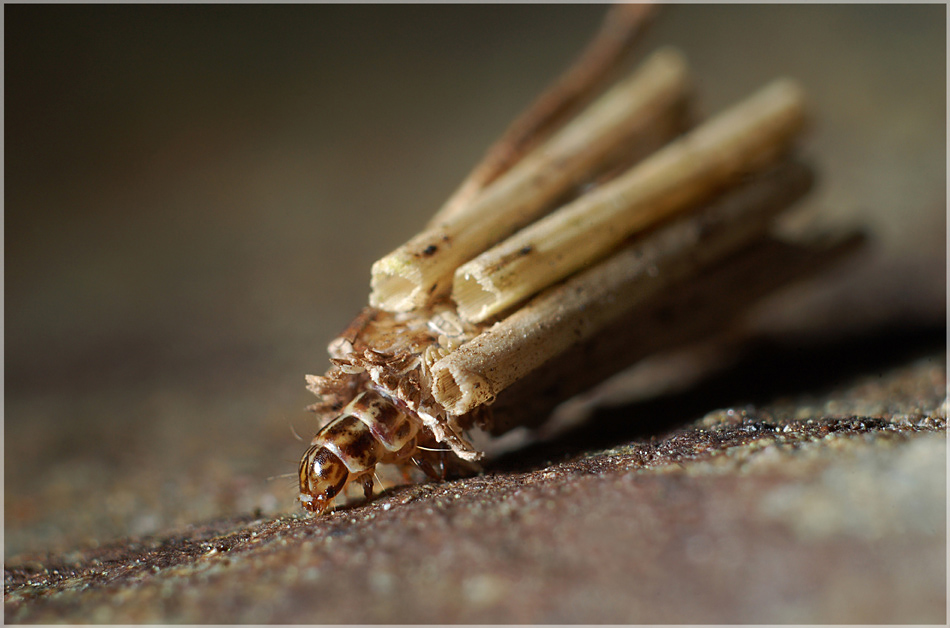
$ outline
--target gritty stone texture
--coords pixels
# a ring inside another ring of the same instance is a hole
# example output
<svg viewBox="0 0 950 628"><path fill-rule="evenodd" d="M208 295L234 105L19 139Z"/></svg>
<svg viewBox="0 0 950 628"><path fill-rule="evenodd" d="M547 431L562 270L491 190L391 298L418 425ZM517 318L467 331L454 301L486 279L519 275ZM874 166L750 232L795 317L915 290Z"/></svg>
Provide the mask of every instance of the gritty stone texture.
<svg viewBox="0 0 950 628"><path fill-rule="evenodd" d="M703 113L719 111L782 73L803 82L812 120L800 151L818 170L819 182L802 207L802 218L866 233L865 250L813 281L789 288L749 314L743 343L727 341L643 374L633 392L623 379L591 407L589 421L563 424L546 440L508 451L477 476L439 484L393 486L368 503L355 500L314 521L298 510L292 478L265 479L294 471L302 449L289 428L311 435L303 374L326 370L325 346L366 303L370 264L417 231L511 119L573 56L601 18L600 6L463 6L107 7L11 5L5 8L5 331L4 494L5 620L9 622L409 622L944 623L946 619L946 10L944 6L677 5L665 8L643 49L671 43L685 50Z"/></svg>
<svg viewBox="0 0 950 628"><path fill-rule="evenodd" d="M521 471L491 471L479 477L390 489L369 502L339 507L325 516L245 516L189 525L173 534L120 541L99 547L8 563L5 574L7 620L17 622L92 622L549 623L593 622L598 623L940 623L946 608L946 425L940 392L947 385L940 361L924 359L882 375L875 387L862 380L813 401L843 409L843 416L788 417L814 414L809 403L717 411L659 438L641 439ZM873 394L886 394L890 403L932 405L928 413L855 416L849 412L870 402ZM892 392L926 390L928 396L899 399Z"/></svg>

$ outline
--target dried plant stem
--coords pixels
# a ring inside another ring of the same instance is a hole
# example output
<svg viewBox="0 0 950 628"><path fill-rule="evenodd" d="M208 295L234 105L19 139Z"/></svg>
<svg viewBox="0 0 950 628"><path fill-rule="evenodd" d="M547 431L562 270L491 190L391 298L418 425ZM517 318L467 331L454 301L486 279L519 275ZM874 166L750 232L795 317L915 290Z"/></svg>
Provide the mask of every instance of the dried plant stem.
<svg viewBox="0 0 950 628"><path fill-rule="evenodd" d="M430 227L453 219L466 210L478 193L559 128L609 79L639 39L656 12L657 6L649 3L639 4L617 4L609 9L598 32L575 62L522 113L486 153L482 160L428 223Z"/></svg>
<svg viewBox="0 0 950 628"><path fill-rule="evenodd" d="M687 86L686 64L681 54L671 49L663 49L650 57L632 76L618 84L545 142L526 156L480 194L466 211L423 232L373 265L371 305L390 311L409 311L423 306L448 293L455 268L542 214L552 201L614 159L639 136L651 132L651 127L684 98Z"/></svg>
<svg viewBox="0 0 950 628"><path fill-rule="evenodd" d="M432 366L433 395L452 415L461 415L492 399L511 384L579 341L590 336L633 307L646 301L683 278L696 273L701 267L762 236L776 212L787 207L789 197L798 198L811 181L795 169L781 168L728 193L711 206L654 230L593 267L542 293L505 319L497 323Z"/></svg>
<svg viewBox="0 0 950 628"><path fill-rule="evenodd" d="M655 153L622 175L529 226L456 270L452 295L463 318L473 322L484 321L602 257L631 235L685 209L787 149L804 120L803 94L798 85L789 80L778 80Z"/></svg>
<svg viewBox="0 0 950 628"><path fill-rule="evenodd" d="M674 290L665 290L625 313L587 340L580 342L503 391L492 405L489 420L480 426L494 434L502 434L517 426L534 428L546 421L558 404L593 387L623 369L653 354L679 350L696 343L703 343L715 337L748 338L742 326L743 315L753 311L758 300L787 284L818 274L858 249L864 243L859 235L845 232L789 241L766 236L735 254L704 268L703 272L678 283Z"/></svg>

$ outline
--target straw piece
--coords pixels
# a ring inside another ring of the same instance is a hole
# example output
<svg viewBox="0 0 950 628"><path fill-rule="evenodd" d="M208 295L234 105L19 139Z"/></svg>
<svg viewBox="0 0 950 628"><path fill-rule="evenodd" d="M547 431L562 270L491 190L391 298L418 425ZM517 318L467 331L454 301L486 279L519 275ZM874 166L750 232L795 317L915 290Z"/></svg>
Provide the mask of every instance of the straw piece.
<svg viewBox="0 0 950 628"><path fill-rule="evenodd" d="M761 236L775 213L788 205L788 198L800 196L809 185L800 173L783 168L732 191L715 203L700 212L683 217L644 236L593 267L546 291L432 366L432 395L450 414L460 415L490 401L501 391L548 360L607 325L621 314L707 264Z"/></svg>
<svg viewBox="0 0 950 628"><path fill-rule="evenodd" d="M646 159L626 173L531 225L456 270L452 294L461 316L472 322L484 321L602 257L628 237L688 207L785 150L804 121L804 100L801 88L789 79L773 82L746 100L715 117Z"/></svg>
<svg viewBox="0 0 950 628"><path fill-rule="evenodd" d="M686 64L681 54L671 49L664 49L652 55L632 76L618 84L576 118L498 179L476 198L469 210L420 234L373 265L370 304L386 311L407 311L422 307L449 292L453 273L458 266L531 221L548 208L549 203L602 167L642 134L650 134L652 125L685 97L687 82Z"/></svg>

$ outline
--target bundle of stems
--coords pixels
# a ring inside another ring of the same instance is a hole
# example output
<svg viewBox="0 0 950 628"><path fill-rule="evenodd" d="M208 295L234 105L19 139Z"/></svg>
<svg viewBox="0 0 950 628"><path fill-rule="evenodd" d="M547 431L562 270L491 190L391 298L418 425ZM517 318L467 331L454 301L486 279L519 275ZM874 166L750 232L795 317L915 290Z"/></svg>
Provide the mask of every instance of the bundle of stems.
<svg viewBox="0 0 950 628"><path fill-rule="evenodd" d="M731 178L754 170L760 163L785 150L791 137L797 132L803 120L803 100L800 88L790 80L779 80L691 132L668 145L622 175L538 221L455 270L452 296L462 317L473 322L483 321L598 259L632 234L644 230L701 199L728 183Z"/></svg>
<svg viewBox="0 0 950 628"><path fill-rule="evenodd" d="M549 360L600 331L629 310L674 288L677 283L702 271L705 267L766 234L774 216L803 194L810 184L809 174L800 167L784 166L770 171L695 212L663 225L625 246L601 262L548 289L432 366L433 393L451 414L460 415L471 411Z"/></svg>
<svg viewBox="0 0 950 628"><path fill-rule="evenodd" d="M396 324L422 329L437 310L442 321L451 313L464 340L429 350L405 400L436 434L455 434L476 424L497 434L517 424L503 410L494 422L483 410L506 390L530 390L530 376L569 391L556 357L570 354L576 383L606 375L587 360L582 377L576 371L586 354L600 364L628 363L628 359L606 359L609 352L637 357L724 325L738 310L784 282L822 265L853 243L848 238L817 244L776 244L771 233L776 217L810 189L812 170L789 156L806 120L803 89L793 79L778 78L744 100L689 130L690 82L684 55L667 47L648 56L635 71L577 113L617 66L653 12L648 6L619 6L610 12L602 30L578 63L515 123L422 232L372 265L371 320L377 311ZM656 324L667 306L698 299L707 301L693 316L681 314ZM717 307L707 285L725 286L730 278L740 280L726 307ZM379 374L372 363L373 380L400 396L400 373ZM472 459L478 454L456 437L449 445L463 458ZM763 262L782 265L781 272L749 273ZM499 407L513 408L506 395Z"/></svg>
<svg viewBox="0 0 950 628"><path fill-rule="evenodd" d="M408 311L426 306L445 296L451 286L453 274L460 265L533 220L550 208L550 203L630 151L631 144L642 144L655 136L655 129L669 126L664 120L685 97L687 72L682 54L665 48L654 54L632 75L526 155L488 186L467 205L461 206L373 265L371 305L390 311Z"/></svg>

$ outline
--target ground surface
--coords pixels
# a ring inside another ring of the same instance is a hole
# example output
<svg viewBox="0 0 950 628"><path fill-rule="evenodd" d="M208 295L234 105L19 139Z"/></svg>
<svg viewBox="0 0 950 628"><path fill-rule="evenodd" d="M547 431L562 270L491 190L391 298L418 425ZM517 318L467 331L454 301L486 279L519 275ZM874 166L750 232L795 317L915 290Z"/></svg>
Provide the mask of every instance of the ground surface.
<svg viewBox="0 0 950 628"><path fill-rule="evenodd" d="M392 488L368 504L354 503L315 521L296 511L289 480L264 480L294 470L301 449L289 430L309 431L302 375L326 368L324 346L366 302L369 264L414 233L508 121L565 64L598 22L598 7L6 7L4 551L6 620L21 622L739 622L946 622L946 316L945 8L941 6L670 7L644 47L673 43L686 51L705 110L716 111L781 73L799 78L812 100L813 126L803 148L822 178L805 209L830 226L858 226L870 236L864 251L818 280L789 290L751 313L747 325L756 342L744 352L699 350L696 369L640 372L636 396L619 392L585 424L493 462L483 476L445 483Z"/></svg>
<svg viewBox="0 0 950 628"><path fill-rule="evenodd" d="M946 384L943 356L919 359L875 377L864 377L821 398L796 399L758 409L720 411L656 439L639 438L609 449L595 449L560 462L511 461L478 478L392 489L368 503L338 509L323 518L256 513L186 526L172 532L7 565L6 613L11 621L146 622L417 623L421 622L614 623L708 622L721 623L940 622L945 613L946 422L924 406L939 404ZM882 409L872 417L853 415L869 408Z"/></svg>

